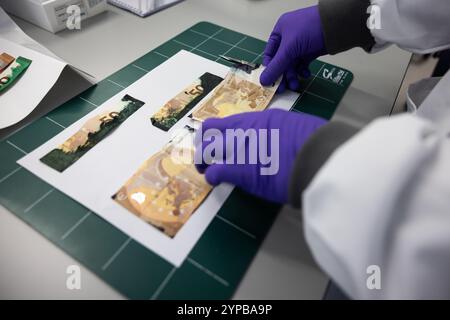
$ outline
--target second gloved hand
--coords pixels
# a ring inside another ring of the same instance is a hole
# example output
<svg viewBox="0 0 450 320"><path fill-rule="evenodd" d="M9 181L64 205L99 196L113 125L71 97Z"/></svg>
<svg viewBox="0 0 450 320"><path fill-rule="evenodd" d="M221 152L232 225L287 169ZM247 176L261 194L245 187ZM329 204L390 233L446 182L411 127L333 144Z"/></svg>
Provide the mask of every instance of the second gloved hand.
<svg viewBox="0 0 450 320"><path fill-rule="evenodd" d="M259 112L252 112L239 114L220 119L209 119L204 122L195 139L196 148L195 159L197 168L201 173L205 173L206 180L212 185L217 185L223 182L231 183L252 194L277 203L287 203L289 182L295 159L297 154L310 135L327 122L320 118L306 114L290 112L276 109Z"/></svg>
<svg viewBox="0 0 450 320"><path fill-rule="evenodd" d="M275 26L268 40L263 59L263 63L267 68L262 74L260 79L261 85L268 86L275 82L279 77L283 75L283 80L278 90L280 92L284 91L287 87L297 92L300 88L299 76L306 78L310 76L309 67L310 62L319 56L327 54L324 39L318 6L314 6L286 13L281 16Z"/></svg>

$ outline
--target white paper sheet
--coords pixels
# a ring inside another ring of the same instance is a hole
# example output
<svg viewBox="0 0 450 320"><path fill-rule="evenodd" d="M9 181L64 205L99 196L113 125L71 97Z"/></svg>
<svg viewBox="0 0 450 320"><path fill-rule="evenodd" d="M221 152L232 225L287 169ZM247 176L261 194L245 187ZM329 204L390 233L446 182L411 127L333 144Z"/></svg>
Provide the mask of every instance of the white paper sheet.
<svg viewBox="0 0 450 320"><path fill-rule="evenodd" d="M54 85L58 79L66 64L58 60L23 46L19 45L0 37L0 53L5 52L15 57L22 56L33 61L21 77L4 92L0 93L0 129L5 128L18 122L23 119L31 113Z"/></svg>
<svg viewBox="0 0 450 320"><path fill-rule="evenodd" d="M137 217L115 202L111 198L139 167L142 163L162 148L170 139L173 132L187 124L192 125L192 120L185 116L167 133L151 125L150 117L163 105L196 79L207 71L224 78L229 69L222 65L185 51L181 51L173 57L118 94L28 155L18 161L18 163L99 215L145 246L176 266L180 266L189 253L232 190L232 186L223 184L215 188L174 238L170 238L154 227ZM112 133L61 174L40 162L40 158L59 145L76 132L87 119L107 110L126 94L146 103ZM279 97L276 102L277 107L288 109L299 94L290 93Z"/></svg>

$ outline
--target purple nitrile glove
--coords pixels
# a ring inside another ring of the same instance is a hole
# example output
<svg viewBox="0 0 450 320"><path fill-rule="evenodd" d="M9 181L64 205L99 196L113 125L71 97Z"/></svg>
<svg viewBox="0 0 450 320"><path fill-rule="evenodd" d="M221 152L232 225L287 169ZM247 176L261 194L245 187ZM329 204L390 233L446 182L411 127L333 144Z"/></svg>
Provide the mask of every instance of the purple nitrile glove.
<svg viewBox="0 0 450 320"><path fill-rule="evenodd" d="M195 141L196 146L195 157L196 166L199 172L204 173L207 181L214 186L224 182L233 184L252 194L277 203L286 203L288 199L288 190L290 177L295 159L297 154L311 134L324 124L326 120L307 114L290 112L277 109L258 112L251 112L239 114L220 119L216 118L206 120L196 134ZM244 132L256 139L256 143L252 143L249 139L236 140L232 134L237 133L236 129L242 129L240 133ZM252 155L256 156L257 161L251 162ZM239 157L244 163L239 164Z"/></svg>
<svg viewBox="0 0 450 320"><path fill-rule="evenodd" d="M260 81L263 86L267 86L273 84L282 74L284 77L277 92L283 92L287 87L297 92L300 88L299 76L306 78L310 77L309 65L313 60L322 55L327 54L324 39L318 6L310 7L286 13L281 16L275 26L268 40L263 59L263 65L267 66L266 70L261 74Z"/></svg>

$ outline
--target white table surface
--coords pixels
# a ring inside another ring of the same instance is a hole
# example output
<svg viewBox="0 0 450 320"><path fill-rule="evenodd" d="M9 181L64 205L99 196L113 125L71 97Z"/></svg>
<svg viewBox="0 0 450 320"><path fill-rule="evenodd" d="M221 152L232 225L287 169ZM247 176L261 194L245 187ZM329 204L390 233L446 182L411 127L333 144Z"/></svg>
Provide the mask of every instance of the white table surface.
<svg viewBox="0 0 450 320"><path fill-rule="evenodd" d="M82 23L80 31L64 31L55 35L19 19L14 19L24 31L66 61L90 73L100 80L196 23L202 21L209 21L264 40L268 37L277 18L284 12L313 4L317 1L301 0L188 0L147 18L141 18L125 11L110 6L107 12ZM124 297L81 265L82 285L81 290L67 290L66 285L66 267L77 262L0 205L0 299L120 299ZM314 263L302 234L301 213L285 207L281 212L235 294L234 299L321 299L328 279ZM341 118L360 124L366 123L375 117L389 114L393 105L410 59L410 54L393 47L375 55L368 55L359 48L339 55L323 57L325 61L339 65L352 71L355 77L352 85L336 112L334 119Z"/></svg>

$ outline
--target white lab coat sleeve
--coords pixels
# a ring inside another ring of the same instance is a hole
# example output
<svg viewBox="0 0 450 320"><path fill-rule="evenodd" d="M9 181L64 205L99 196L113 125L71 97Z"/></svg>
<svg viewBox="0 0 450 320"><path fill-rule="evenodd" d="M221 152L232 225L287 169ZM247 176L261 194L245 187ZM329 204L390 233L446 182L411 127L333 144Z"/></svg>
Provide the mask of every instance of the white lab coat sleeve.
<svg viewBox="0 0 450 320"><path fill-rule="evenodd" d="M305 235L314 257L324 271L351 297L356 299L425 298L450 298L450 180L449 176L450 144L446 134L442 134L429 120L408 114L375 121L336 150L315 176L302 196ZM379 267L380 274L374 272L371 266ZM379 282L381 289L376 289Z"/></svg>
<svg viewBox="0 0 450 320"><path fill-rule="evenodd" d="M372 51L376 51L390 44L395 44L408 51L416 53L427 53L434 52L446 49L450 47L450 0L371 0L372 7L368 10L372 14L369 25L376 44ZM379 19L379 25L375 19Z"/></svg>

